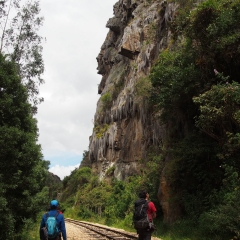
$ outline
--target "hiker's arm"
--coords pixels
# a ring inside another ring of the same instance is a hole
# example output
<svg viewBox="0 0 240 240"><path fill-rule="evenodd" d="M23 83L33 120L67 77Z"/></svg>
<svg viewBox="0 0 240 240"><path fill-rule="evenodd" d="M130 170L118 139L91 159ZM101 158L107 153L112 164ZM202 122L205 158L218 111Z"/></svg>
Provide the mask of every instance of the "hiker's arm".
<svg viewBox="0 0 240 240"><path fill-rule="evenodd" d="M43 226L44 227L45 224L43 223L45 223L44 218L45 215L43 215L42 218L40 225L40 230Z"/></svg>
<svg viewBox="0 0 240 240"><path fill-rule="evenodd" d="M62 215L61 224L61 233L62 231L63 240L67 240L66 231L64 218L62 214L60 215Z"/></svg>
<svg viewBox="0 0 240 240"><path fill-rule="evenodd" d="M43 216L41 221L39 230L39 234L41 237L41 228L44 227L45 223L44 218L44 216Z"/></svg>
<svg viewBox="0 0 240 240"><path fill-rule="evenodd" d="M149 202L150 211L151 211L152 218L156 218L156 212L157 210L153 202Z"/></svg>

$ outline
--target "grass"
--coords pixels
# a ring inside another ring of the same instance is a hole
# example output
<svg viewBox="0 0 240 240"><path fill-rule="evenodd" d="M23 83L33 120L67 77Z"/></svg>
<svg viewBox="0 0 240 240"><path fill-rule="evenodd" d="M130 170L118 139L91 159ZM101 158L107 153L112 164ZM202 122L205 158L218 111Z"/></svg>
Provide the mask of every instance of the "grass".
<svg viewBox="0 0 240 240"><path fill-rule="evenodd" d="M171 225L164 224L162 219L158 219L154 221L154 222L158 229L152 234L153 237L157 237L163 240L213 240L212 237L203 236L202 231L194 224L193 220L184 219L180 220L175 223ZM131 221L130 217L126 217L126 219L122 220L121 219L111 220L109 224L106 224L107 220L106 218L97 216L95 215L91 217L87 218L82 218L76 209L72 208L66 208L66 211L64 213L64 217L67 218L92 222L105 225L116 228L123 229L130 232L136 232L136 231L131 224ZM32 239L37 239L39 235L38 231L39 229L39 224L37 224L35 228L31 232Z"/></svg>

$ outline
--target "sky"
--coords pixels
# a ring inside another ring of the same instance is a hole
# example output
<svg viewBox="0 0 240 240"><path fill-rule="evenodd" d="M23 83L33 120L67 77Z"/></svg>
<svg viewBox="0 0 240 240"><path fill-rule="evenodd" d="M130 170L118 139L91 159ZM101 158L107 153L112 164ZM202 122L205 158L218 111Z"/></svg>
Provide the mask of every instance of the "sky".
<svg viewBox="0 0 240 240"><path fill-rule="evenodd" d="M105 27L109 18L113 17L113 6L117 0L51 0L40 0L41 14L44 18L44 23L39 32L39 34L47 40L43 42L43 56L45 67L43 78L46 82L40 86L40 97L44 97L44 102L38 106L38 112L36 116L38 122L39 134L39 144L41 144L44 159L50 161L50 167L49 171L57 175L62 179L70 174L80 164L84 150L88 150L89 138L92 135L94 115L96 110L96 105L99 98L98 91L98 86L102 76L97 74L97 62L96 58L109 30Z"/></svg>

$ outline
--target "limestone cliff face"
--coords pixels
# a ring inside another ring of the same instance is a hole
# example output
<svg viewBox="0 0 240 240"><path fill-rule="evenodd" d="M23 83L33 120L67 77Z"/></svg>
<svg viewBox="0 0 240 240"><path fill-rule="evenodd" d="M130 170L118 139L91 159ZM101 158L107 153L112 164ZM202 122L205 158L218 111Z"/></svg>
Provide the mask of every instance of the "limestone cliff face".
<svg viewBox="0 0 240 240"><path fill-rule="evenodd" d="M120 0L114 4L114 17L109 20L106 25L109 29L109 31L97 57L98 65L98 73L103 76L98 88L98 92L101 96L98 102L94 120L95 127L90 138L89 151L89 161L94 171L98 173L101 179L105 178L107 171L111 170L114 177L120 180L124 180L128 176L138 172L140 167L139 160L146 158L146 151L151 145L162 146L167 135L167 126L161 126L157 116L151 110L143 97L139 97L136 93L136 85L149 74L150 70L161 51L165 50L168 46L171 38L171 33L168 28L168 24L174 17L175 12L178 6L173 3L167 3L166 1L142 0ZM166 221L170 222L174 219L171 208L168 203L170 190L163 173L159 189L159 200L163 208L164 215Z"/></svg>

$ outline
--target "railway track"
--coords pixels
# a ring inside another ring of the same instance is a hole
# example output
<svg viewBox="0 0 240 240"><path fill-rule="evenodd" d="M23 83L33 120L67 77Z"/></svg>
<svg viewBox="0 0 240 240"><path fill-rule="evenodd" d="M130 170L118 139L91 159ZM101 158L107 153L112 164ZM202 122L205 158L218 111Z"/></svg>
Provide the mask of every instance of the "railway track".
<svg viewBox="0 0 240 240"><path fill-rule="evenodd" d="M123 230L112 228L105 226L97 224L81 221L80 221L67 218L65 220L66 222L74 225L81 229L88 237L86 240L90 239L95 240L93 239L104 240L134 240L138 239L137 234L127 232ZM81 236L79 236L79 239L81 239Z"/></svg>

